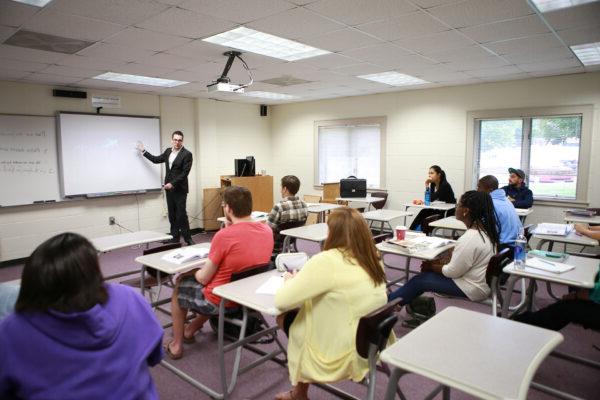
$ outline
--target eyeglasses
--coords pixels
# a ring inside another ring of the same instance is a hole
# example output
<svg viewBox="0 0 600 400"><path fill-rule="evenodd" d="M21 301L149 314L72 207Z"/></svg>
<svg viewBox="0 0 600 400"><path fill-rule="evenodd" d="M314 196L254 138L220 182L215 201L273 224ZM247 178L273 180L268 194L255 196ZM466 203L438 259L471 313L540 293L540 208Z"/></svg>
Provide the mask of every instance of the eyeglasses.
<svg viewBox="0 0 600 400"><path fill-rule="evenodd" d="M177 139L173 138L172 140L176 142L183 142L183 139Z"/></svg>

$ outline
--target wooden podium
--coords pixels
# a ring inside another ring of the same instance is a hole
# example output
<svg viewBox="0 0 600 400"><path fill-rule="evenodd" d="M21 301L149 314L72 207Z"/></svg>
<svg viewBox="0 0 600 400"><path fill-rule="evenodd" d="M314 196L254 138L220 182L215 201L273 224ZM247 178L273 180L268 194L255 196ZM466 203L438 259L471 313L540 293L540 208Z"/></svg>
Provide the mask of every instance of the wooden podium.
<svg viewBox="0 0 600 400"><path fill-rule="evenodd" d="M221 176L221 188L233 185L248 188L252 194L253 204L253 211L257 211L270 212L274 205L273 194L273 176L258 176L243 177L229 176Z"/></svg>

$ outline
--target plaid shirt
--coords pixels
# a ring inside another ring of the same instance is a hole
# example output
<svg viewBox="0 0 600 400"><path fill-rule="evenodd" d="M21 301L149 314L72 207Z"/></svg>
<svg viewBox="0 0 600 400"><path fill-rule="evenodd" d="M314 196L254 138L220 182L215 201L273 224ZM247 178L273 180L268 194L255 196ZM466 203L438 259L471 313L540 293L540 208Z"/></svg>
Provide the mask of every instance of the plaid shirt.
<svg viewBox="0 0 600 400"><path fill-rule="evenodd" d="M268 216L268 223L274 230L280 224L292 221L299 221L306 220L308 216L307 204L296 196L290 196L275 204Z"/></svg>

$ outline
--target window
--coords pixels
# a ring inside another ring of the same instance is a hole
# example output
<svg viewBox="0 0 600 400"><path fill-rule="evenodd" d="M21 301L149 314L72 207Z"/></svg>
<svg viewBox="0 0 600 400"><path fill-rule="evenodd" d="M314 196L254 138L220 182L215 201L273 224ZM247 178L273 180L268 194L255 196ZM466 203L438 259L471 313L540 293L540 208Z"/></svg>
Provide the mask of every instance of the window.
<svg viewBox="0 0 600 400"><path fill-rule="evenodd" d="M473 129L471 137L473 168L466 173L472 172L468 187L474 187L479 178L486 175L496 175L502 187L508 183L508 167L521 168L527 175L526 182L534 195L534 199L567 202L586 202L589 158L589 141L591 117L591 107L565 107L557 109L533 109L526 112L512 110L469 113Z"/></svg>
<svg viewBox="0 0 600 400"><path fill-rule="evenodd" d="M367 179L367 188L382 188L384 183L383 158L385 118L365 118L361 119L336 121L315 121L315 152L316 156L315 177L315 185L321 185L322 183L337 182L341 179L352 175L358 178Z"/></svg>

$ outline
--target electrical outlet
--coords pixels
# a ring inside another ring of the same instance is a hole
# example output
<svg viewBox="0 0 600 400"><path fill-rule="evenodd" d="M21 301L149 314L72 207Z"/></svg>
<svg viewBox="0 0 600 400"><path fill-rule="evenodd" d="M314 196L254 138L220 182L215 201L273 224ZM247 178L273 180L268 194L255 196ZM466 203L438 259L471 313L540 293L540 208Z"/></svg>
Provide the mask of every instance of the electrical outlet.
<svg viewBox="0 0 600 400"><path fill-rule="evenodd" d="M110 218L109 216L109 225L113 225L116 224L116 220L115 217L111 216Z"/></svg>

